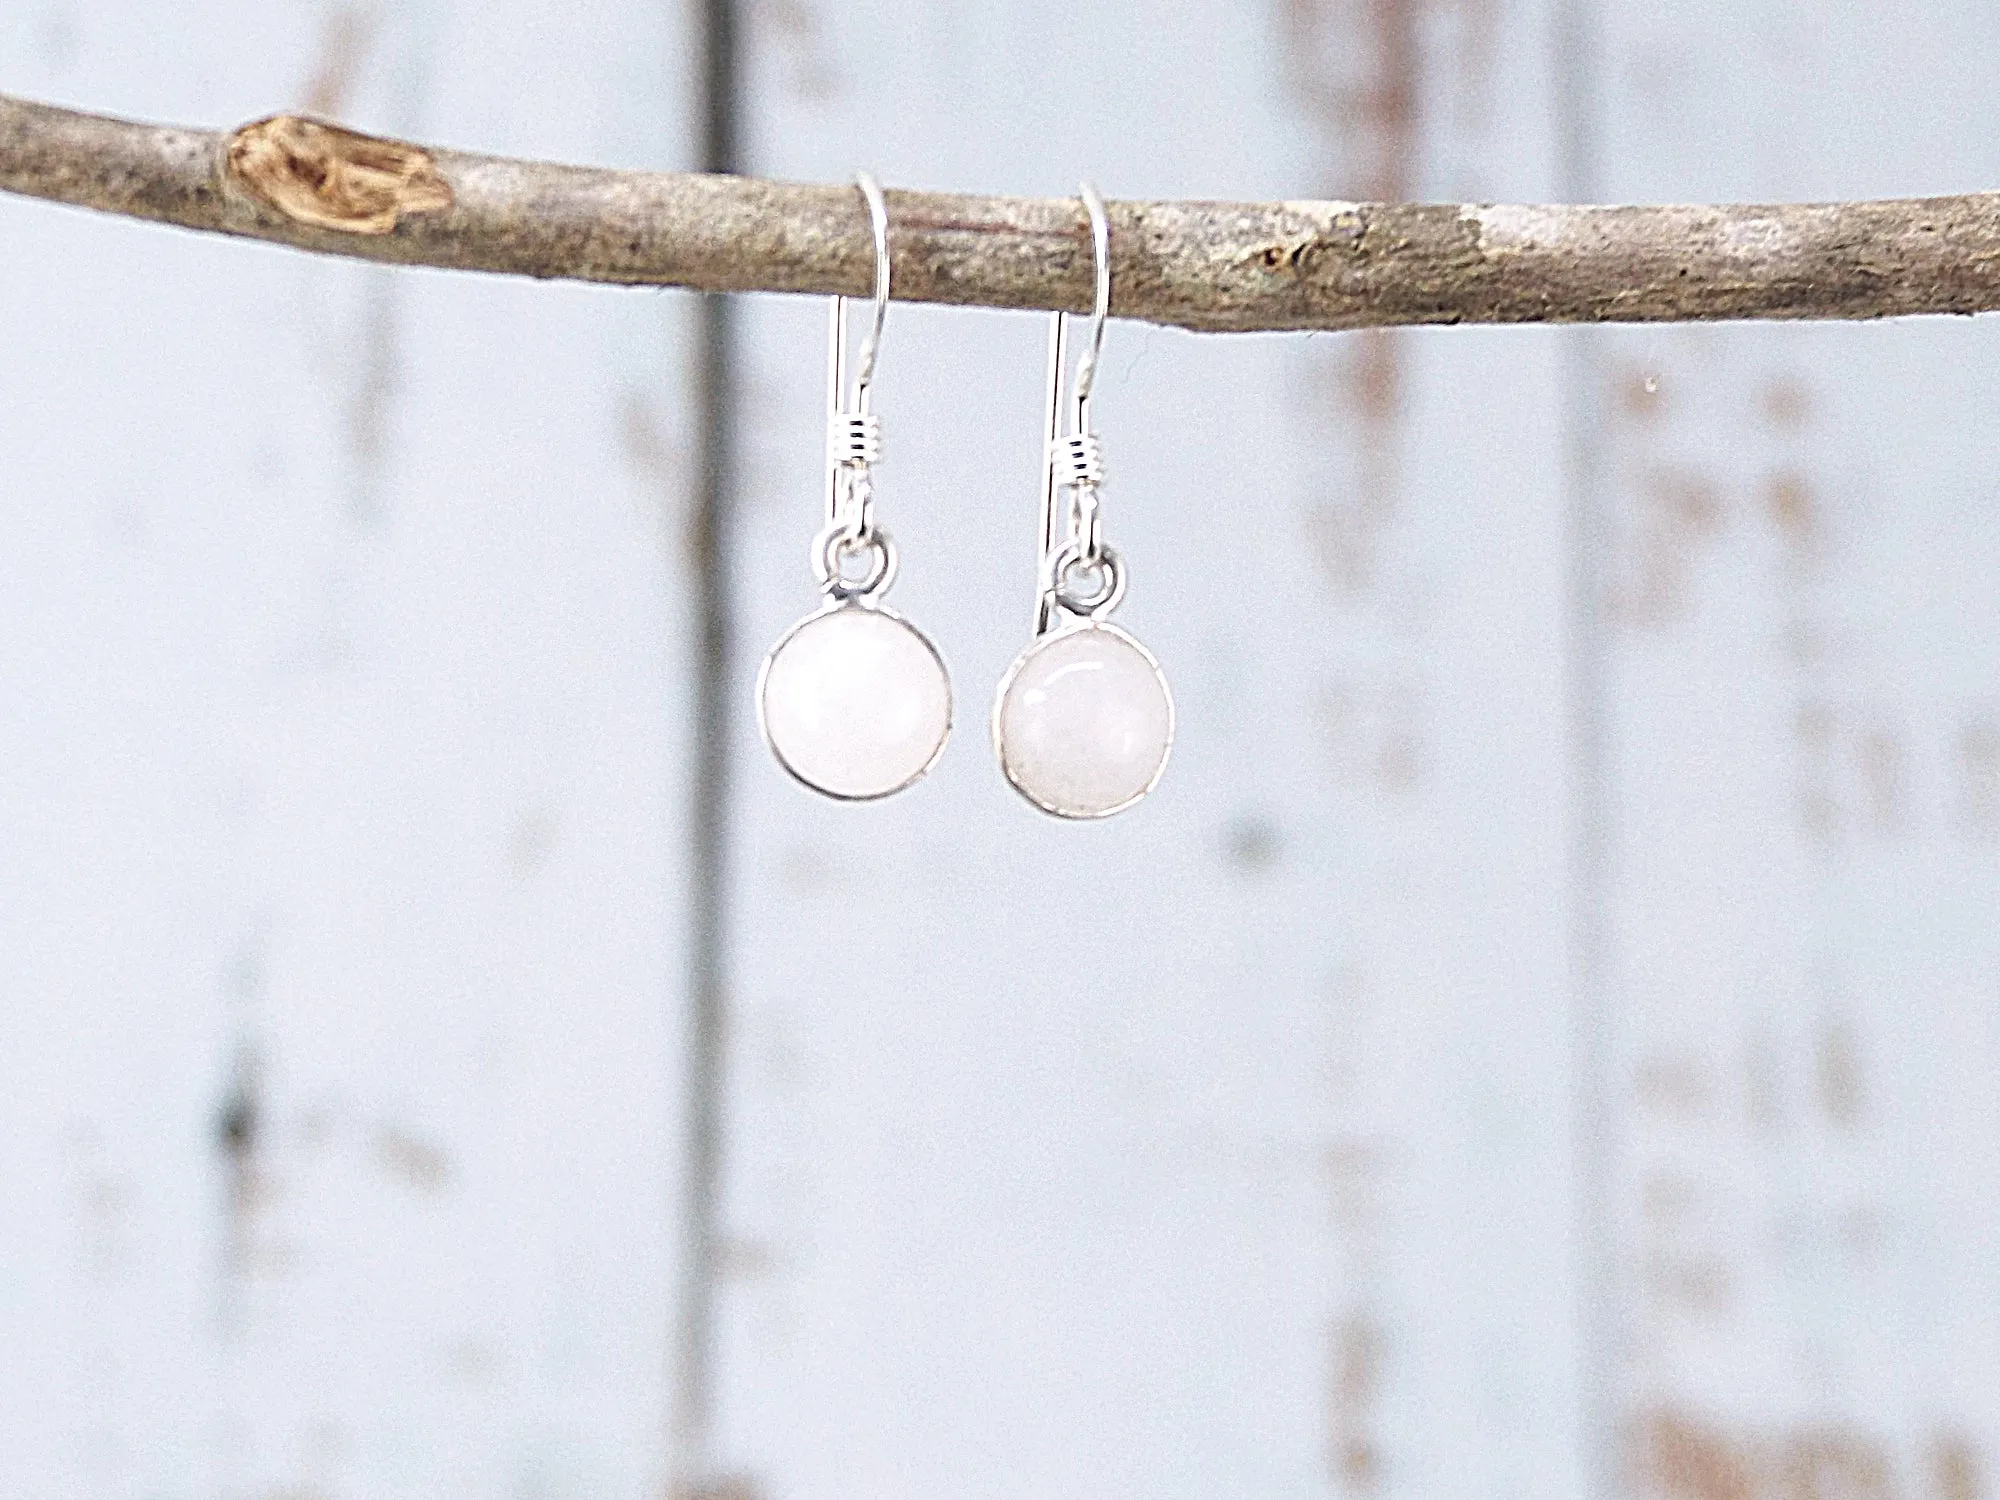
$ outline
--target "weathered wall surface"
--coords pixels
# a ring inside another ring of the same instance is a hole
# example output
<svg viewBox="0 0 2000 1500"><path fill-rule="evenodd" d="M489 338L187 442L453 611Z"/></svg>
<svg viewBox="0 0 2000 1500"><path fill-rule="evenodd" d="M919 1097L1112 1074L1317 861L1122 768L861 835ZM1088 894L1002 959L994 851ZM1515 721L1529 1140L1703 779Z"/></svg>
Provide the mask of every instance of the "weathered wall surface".
<svg viewBox="0 0 2000 1500"><path fill-rule="evenodd" d="M814 601L805 549L818 523L823 307L773 298L744 308L727 1074L712 1420L695 1455L713 1491L762 1496L1657 1496L1667 1500L1974 1500L2000 1483L2000 1103L2000 523L1983 442L2000 347L1985 324L1213 339L1114 325L1099 404L1109 532L1134 574L1121 618L1165 663L1182 717L1168 778L1140 810L1096 828L1042 821L1002 784L985 737L991 690L1028 633L1044 327L1037 317L894 309L877 389L889 445L878 499L905 561L892 601L941 643L960 707L946 760L910 795L860 810L816 802L767 761L748 713L756 653ZM375 271L0 201L0 1483L0 1497L661 1496L671 1482L683 1168L691 322L684 298ZM1087 173L1113 196L1705 199L1867 196L1991 186L1994 21L1975 4L1648 7L1624 0L1284 0L1268 5L786 4L745 5L747 167L777 176L1060 194ZM25 1L0 15L0 87L131 115L226 124L289 106L474 148L639 166L689 161L692 15L676 5ZM1581 65L1555 42L1580 16L1595 45Z"/></svg>
<svg viewBox="0 0 2000 1500"><path fill-rule="evenodd" d="M1603 994L1615 1119L1616 1390L1635 1488L1662 1497L1991 1495L2000 1415L2000 1211L1994 1083L2000 1020L2000 768L1994 716L2000 677L2000 524L1986 448L1999 343L1988 323L1617 332L1602 343L1605 699L1612 851L1603 901L1610 950ZM1601 195L1622 199L1862 197L1993 178L2000 170L1982 81L2000 48L1991 13L1974 5L1899 8L1832 4L1672 15L1638 4L1607 8Z"/></svg>
<svg viewBox="0 0 2000 1500"><path fill-rule="evenodd" d="M679 565L685 308L669 302L346 266L0 203L0 703L0 1078L0 1492L10 1497L628 1495L659 1492L676 1239L680 838L685 682ZM22 93L163 118L232 120L304 105L371 127L633 165L682 161L678 21L653 6L27 4L0 11L0 76Z"/></svg>

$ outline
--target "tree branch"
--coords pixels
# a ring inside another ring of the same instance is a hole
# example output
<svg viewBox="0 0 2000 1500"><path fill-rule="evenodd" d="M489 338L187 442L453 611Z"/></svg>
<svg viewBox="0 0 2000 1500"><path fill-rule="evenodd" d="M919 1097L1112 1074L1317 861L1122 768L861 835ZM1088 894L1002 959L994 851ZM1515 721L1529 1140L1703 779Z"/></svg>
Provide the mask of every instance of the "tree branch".
<svg viewBox="0 0 2000 1500"><path fill-rule="evenodd" d="M1111 205L1116 315L1213 332L1462 323L1672 322L1741 319L1856 319L2000 309L2000 194L1824 205L1608 207L1289 203L1127 202ZM228 134L133 123L0 97L0 189L133 217L374 261L625 284L866 296L873 283L867 213L856 189L703 175L608 171L433 150L285 115ZM1079 201L892 192L889 196L897 298L968 306L1086 311L1091 279L1088 225Z"/></svg>

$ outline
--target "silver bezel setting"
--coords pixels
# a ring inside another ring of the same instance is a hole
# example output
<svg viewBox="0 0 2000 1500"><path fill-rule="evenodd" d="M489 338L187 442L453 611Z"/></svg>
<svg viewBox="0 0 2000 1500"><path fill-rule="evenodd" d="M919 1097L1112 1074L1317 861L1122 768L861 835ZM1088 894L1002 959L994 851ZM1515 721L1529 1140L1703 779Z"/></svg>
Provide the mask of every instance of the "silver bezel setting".
<svg viewBox="0 0 2000 1500"><path fill-rule="evenodd" d="M1170 759L1178 728L1177 709L1171 688L1158 660L1142 642L1121 627L1103 620L1084 620L1038 637L1018 655L997 686L990 717L990 735L1004 777L1017 793L1040 812L1066 822L1097 821L1117 815L1144 799L1160 782ZM1088 631L1104 632L1131 646L1150 667L1160 687L1167 706L1167 736L1159 763L1144 786L1125 801L1101 811L1083 813L1069 812L1048 805L1016 780L1005 750L1002 732L1002 708L1018 675L1031 659L1054 643Z"/></svg>
<svg viewBox="0 0 2000 1500"><path fill-rule="evenodd" d="M908 789L924 778L941 759L955 725L956 703L948 669L934 642L918 627L889 607L857 597L845 599L833 598L792 624L765 653L758 672L755 694L757 720L760 736L775 761L796 783L817 794L843 803L864 803L878 801ZM936 662L945 687L946 710L944 727L932 752L920 768L904 780L885 790L858 795L829 789L809 779L789 762L770 734L765 701L770 670L777 656L792 639L815 622L842 610L865 610L893 621L915 638Z"/></svg>

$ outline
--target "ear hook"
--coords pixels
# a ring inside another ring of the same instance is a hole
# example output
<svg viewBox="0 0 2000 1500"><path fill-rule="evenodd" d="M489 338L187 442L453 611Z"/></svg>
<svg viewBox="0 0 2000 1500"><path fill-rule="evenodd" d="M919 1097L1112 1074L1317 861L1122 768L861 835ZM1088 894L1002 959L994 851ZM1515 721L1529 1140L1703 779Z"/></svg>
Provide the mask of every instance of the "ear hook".
<svg viewBox="0 0 2000 1500"><path fill-rule="evenodd" d="M886 202L882 189L871 173L857 173L856 181L867 201L875 249L875 283L872 327L862 345L857 386L858 409L866 410L890 296L891 269Z"/></svg>
<svg viewBox="0 0 2000 1500"><path fill-rule="evenodd" d="M1088 213L1092 235L1095 291L1090 338L1077 376L1074 397L1079 409L1078 431L1088 431L1088 422L1081 414L1087 409L1100 359L1109 311L1111 291L1111 273L1108 214L1104 201L1093 183L1086 181L1080 184L1080 193Z"/></svg>
<svg viewBox="0 0 2000 1500"><path fill-rule="evenodd" d="M1057 312L1051 317L1040 536L1041 573L1036 606L1037 634L1053 629L1060 607L1096 619L1116 606L1124 591L1124 566L1101 540L1098 493L1104 475L1101 446L1090 424L1091 393L1101 357L1112 292L1108 212L1097 187L1086 181L1079 186L1090 224L1094 269L1094 294L1089 338L1068 390L1070 431L1063 433L1064 388L1068 371L1071 313ZM1108 568L1103 590L1086 602L1067 592L1066 570L1077 565ZM1065 508L1059 496L1067 489L1071 501Z"/></svg>
<svg viewBox="0 0 2000 1500"><path fill-rule="evenodd" d="M829 313L829 348L827 382L827 468L825 486L825 511L829 525L844 524L851 540L866 535L870 527L872 486L867 483L867 468L881 458L880 422L871 413L871 390L889 300L891 271L886 203L882 190L873 175L863 171L855 178L868 206L875 253L875 287L872 325L861 347L853 408L848 408L848 297L834 296ZM852 516L846 514L842 497L857 492L861 503Z"/></svg>

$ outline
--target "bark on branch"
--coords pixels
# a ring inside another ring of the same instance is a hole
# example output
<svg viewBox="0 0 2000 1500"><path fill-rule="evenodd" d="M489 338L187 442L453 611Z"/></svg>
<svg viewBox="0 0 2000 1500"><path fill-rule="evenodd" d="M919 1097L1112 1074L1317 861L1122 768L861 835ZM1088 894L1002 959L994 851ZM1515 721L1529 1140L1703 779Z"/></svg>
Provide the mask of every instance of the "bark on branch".
<svg viewBox="0 0 2000 1500"><path fill-rule="evenodd" d="M1112 203L1115 314L1207 331L1322 329L1449 323L1671 322L1740 319L1859 319L2000 309L2000 194L1818 205L1634 207L1175 202ZM591 169L430 149L285 115L226 133L128 122L0 97L0 190L186 227L390 263L703 290L867 295L873 278L867 213L856 189L726 177ZM1091 294L1086 215L1078 201L890 192L895 295L900 299L978 307L1085 310Z"/></svg>

